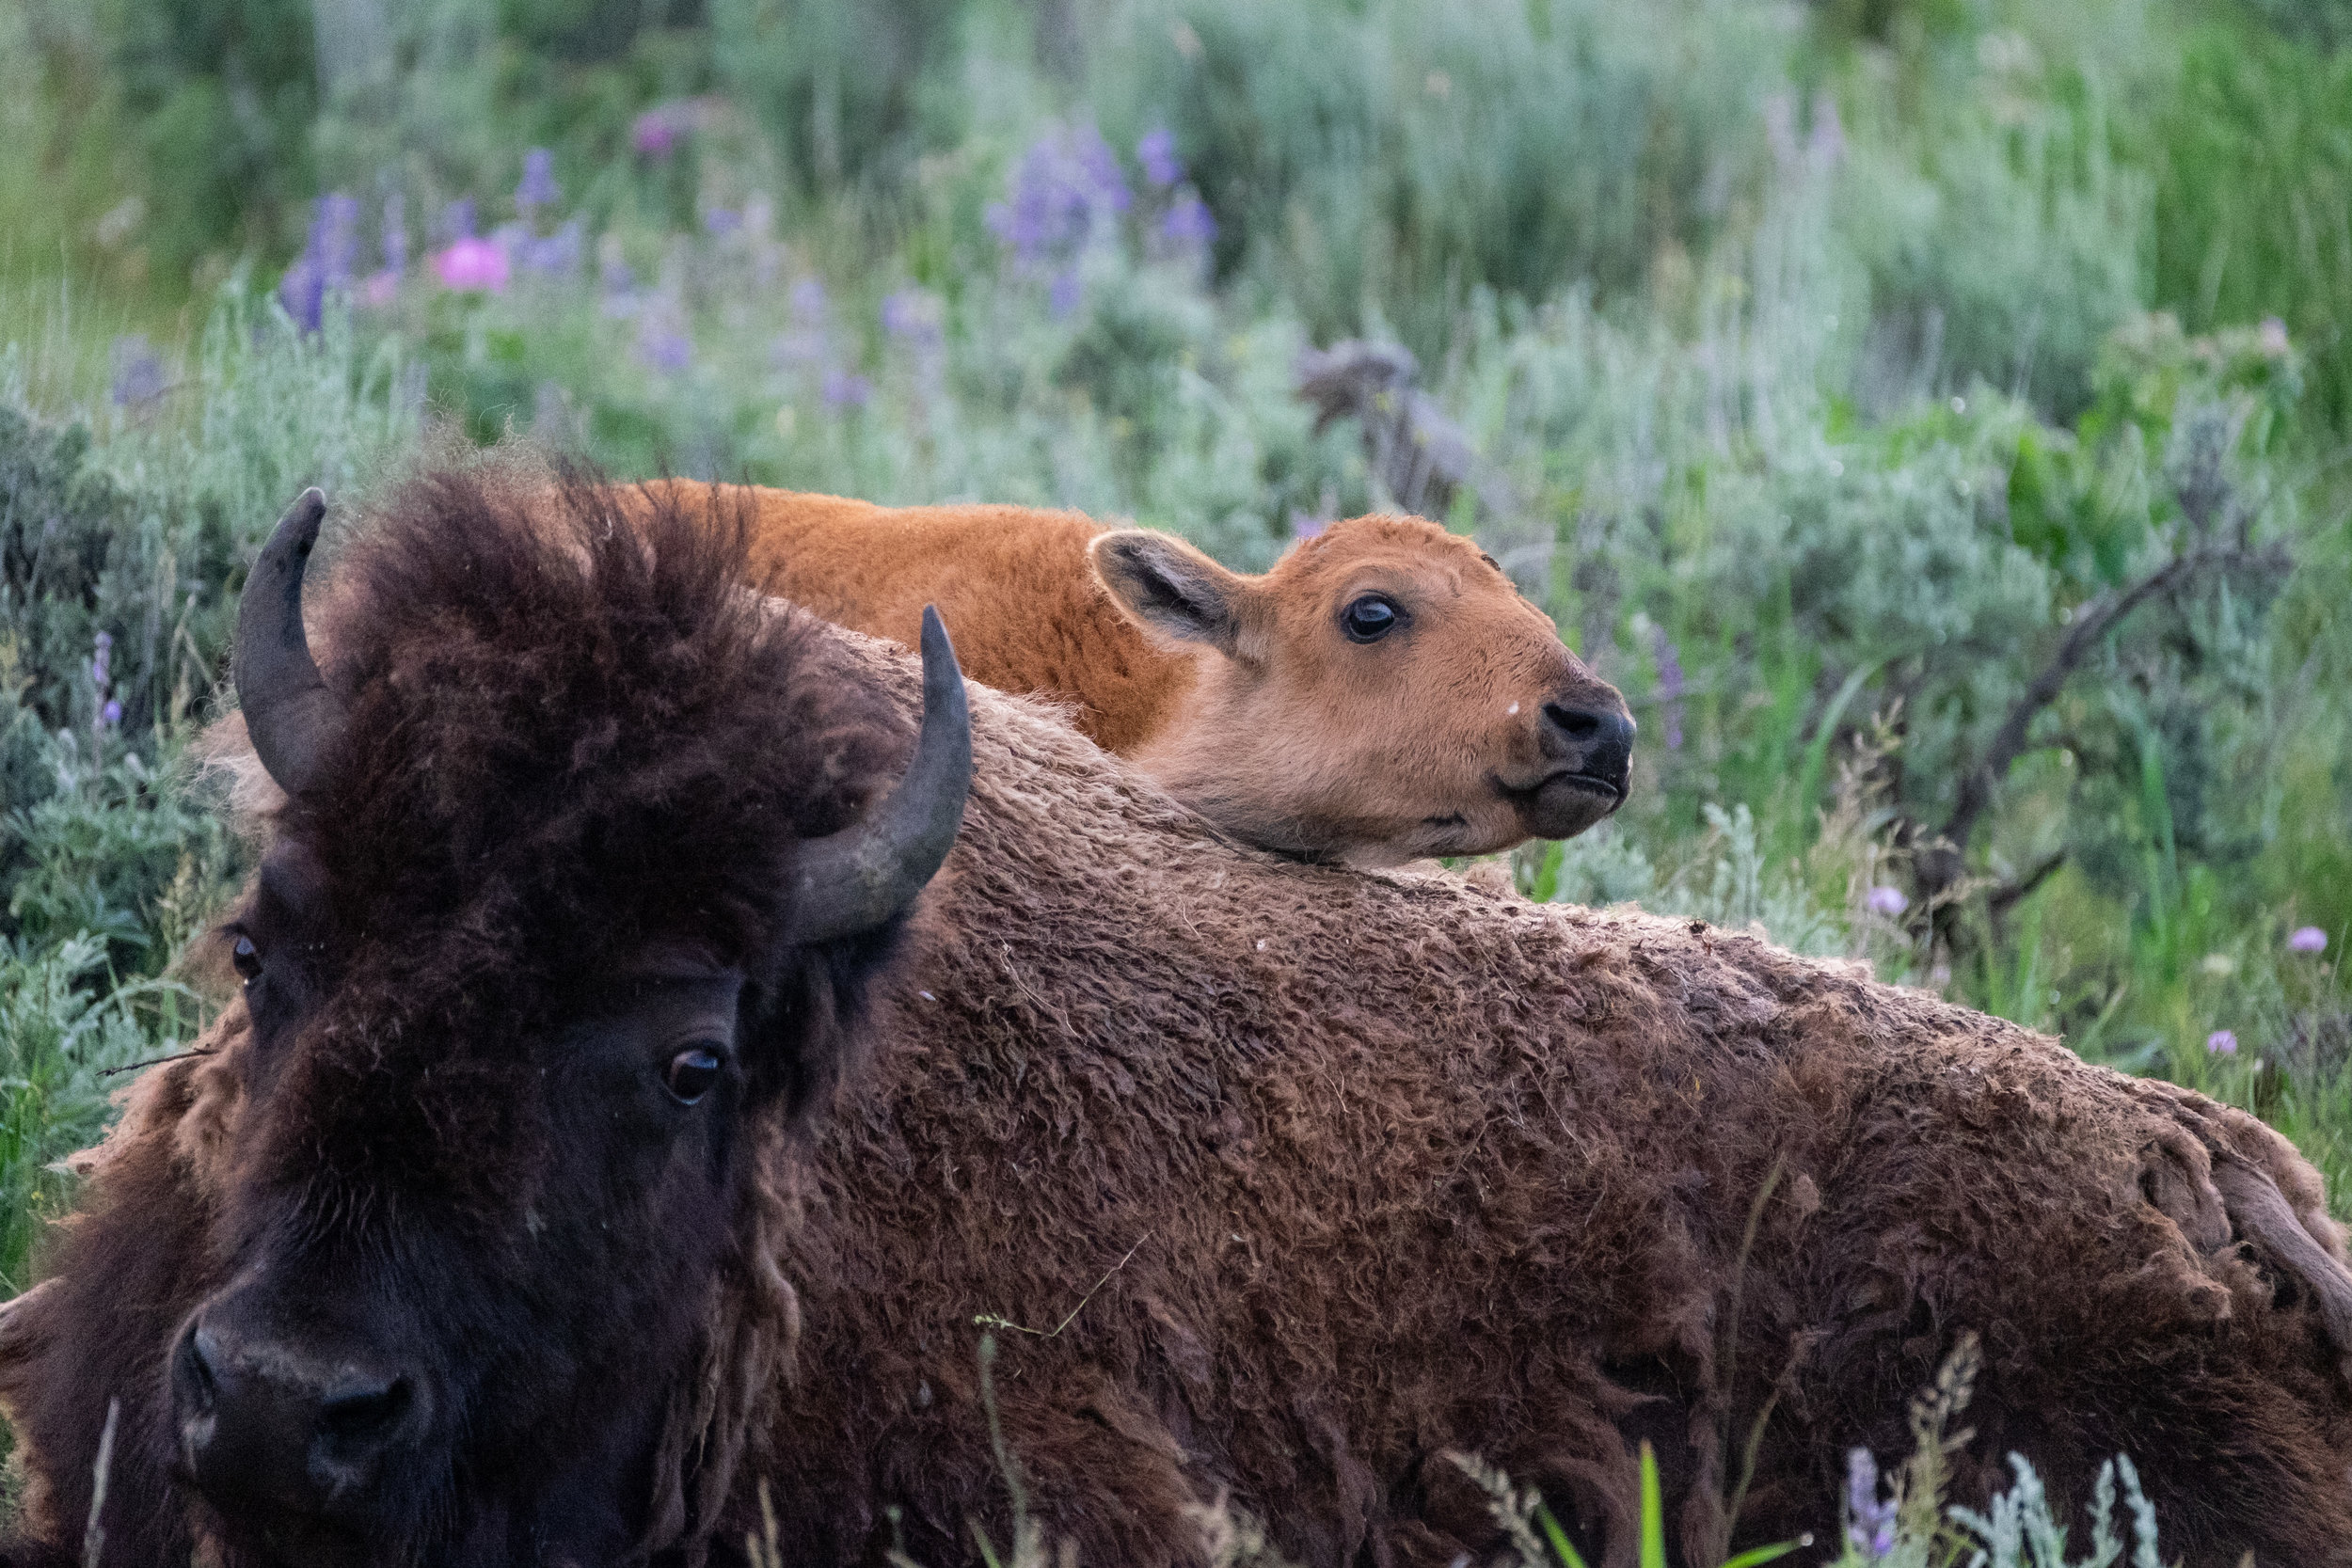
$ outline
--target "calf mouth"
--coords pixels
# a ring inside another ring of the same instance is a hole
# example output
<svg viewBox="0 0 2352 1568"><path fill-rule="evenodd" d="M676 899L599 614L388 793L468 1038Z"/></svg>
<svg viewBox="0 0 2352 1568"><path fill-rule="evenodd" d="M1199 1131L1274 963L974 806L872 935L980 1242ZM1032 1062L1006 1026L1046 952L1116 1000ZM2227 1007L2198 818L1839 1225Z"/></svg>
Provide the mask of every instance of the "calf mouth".
<svg viewBox="0 0 2352 1568"><path fill-rule="evenodd" d="M1528 835L1547 839L1567 839L1584 832L1614 813L1627 800L1627 779L1564 768L1523 786L1511 786L1496 776L1491 781L1498 795L1512 806Z"/></svg>

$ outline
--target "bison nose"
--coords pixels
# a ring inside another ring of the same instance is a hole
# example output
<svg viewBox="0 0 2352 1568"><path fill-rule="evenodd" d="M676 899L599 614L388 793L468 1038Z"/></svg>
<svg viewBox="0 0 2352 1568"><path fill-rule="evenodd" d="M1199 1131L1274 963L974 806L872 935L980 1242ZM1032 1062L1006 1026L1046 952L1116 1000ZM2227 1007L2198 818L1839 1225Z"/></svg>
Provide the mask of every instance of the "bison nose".
<svg viewBox="0 0 2352 1568"><path fill-rule="evenodd" d="M325 1355L282 1341L246 1338L199 1314L183 1334L172 1359L172 1393L183 1465L198 1489L225 1510L248 1502L331 1520L361 1513L390 1456L415 1438L423 1419L418 1380L356 1357Z"/></svg>
<svg viewBox="0 0 2352 1568"><path fill-rule="evenodd" d="M1543 705L1543 750L1573 771L1605 782L1622 794L1629 783L1630 752L1635 728L1632 719L1621 708L1601 708L1551 701Z"/></svg>

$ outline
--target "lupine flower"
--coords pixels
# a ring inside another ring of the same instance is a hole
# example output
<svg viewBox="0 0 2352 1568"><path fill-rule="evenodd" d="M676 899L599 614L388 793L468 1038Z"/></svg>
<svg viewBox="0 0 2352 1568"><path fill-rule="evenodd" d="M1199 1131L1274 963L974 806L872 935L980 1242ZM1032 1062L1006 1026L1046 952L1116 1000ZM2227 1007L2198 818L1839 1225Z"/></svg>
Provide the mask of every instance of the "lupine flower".
<svg viewBox="0 0 2352 1568"><path fill-rule="evenodd" d="M820 279L811 277L803 278L795 283L788 296L790 308L796 322L804 326L821 326L828 315L828 299L825 288Z"/></svg>
<svg viewBox="0 0 2352 1568"><path fill-rule="evenodd" d="M2215 1055L2233 1055L2238 1048L2238 1041L2233 1032L2228 1029L2217 1029L2210 1034L2205 1043L2209 1053Z"/></svg>
<svg viewBox="0 0 2352 1568"><path fill-rule="evenodd" d="M723 238L736 232L742 228L743 221L742 216L738 211L723 208L712 208L704 214L704 221L707 231L714 237Z"/></svg>
<svg viewBox="0 0 2352 1568"><path fill-rule="evenodd" d="M94 692L99 701L99 708L93 723L93 734L103 735L119 725L121 715L121 705L111 697L111 675L110 663L113 640L108 632L102 630L95 635L90 671Z"/></svg>
<svg viewBox="0 0 2352 1568"><path fill-rule="evenodd" d="M1034 142L1015 172L1007 201L991 205L984 215L988 226L1026 267L1042 267L1062 262L1130 206L1132 199L1115 155L1091 126L1053 133Z"/></svg>
<svg viewBox="0 0 2352 1568"><path fill-rule="evenodd" d="M579 270L584 248L581 219L572 218L545 237L522 237L516 247L519 262L526 270L548 277L569 276Z"/></svg>
<svg viewBox="0 0 2352 1568"><path fill-rule="evenodd" d="M1065 318L1074 310L1083 298L1083 283L1075 263L1058 270L1053 277L1048 293L1049 310L1056 319Z"/></svg>
<svg viewBox="0 0 2352 1568"><path fill-rule="evenodd" d="M2328 941L2327 933L2320 927L2313 926L2304 926L2291 932L2286 941L2289 950L2296 953L2314 954L2324 950Z"/></svg>
<svg viewBox="0 0 2352 1568"><path fill-rule="evenodd" d="M639 155L659 160L668 158L691 128L690 110L683 104L666 103L649 108L636 117L632 126L632 146Z"/></svg>
<svg viewBox="0 0 2352 1568"><path fill-rule="evenodd" d="M332 193L315 201L304 250L281 278L278 293L279 303L303 332L314 332L320 327L325 293L329 287L347 288L357 253L358 202L342 193Z"/></svg>
<svg viewBox="0 0 2352 1568"><path fill-rule="evenodd" d="M515 194L516 208L527 219L538 209L553 206L560 198L560 189L552 174L552 152L545 149L532 149L525 154L522 179Z"/></svg>
<svg viewBox="0 0 2352 1568"><path fill-rule="evenodd" d="M1815 99L1814 119L1807 145L1807 159L1812 167L1822 172L1833 170L1842 162L1845 150L1845 138L1840 119L1834 100L1825 95Z"/></svg>
<svg viewBox="0 0 2352 1568"><path fill-rule="evenodd" d="M112 345L113 376L110 391L111 401L118 406L133 406L151 401L167 390L164 367L144 335L133 334L116 338Z"/></svg>
<svg viewBox="0 0 2352 1568"><path fill-rule="evenodd" d="M1178 196L1162 218L1160 228L1163 236L1182 247L1204 247L1216 239L1218 228L1214 216L1204 202L1194 192L1186 191Z"/></svg>
<svg viewBox="0 0 2352 1568"><path fill-rule="evenodd" d="M1153 184L1164 188L1177 185L1184 177L1184 166L1176 153L1172 133L1161 126L1146 134L1137 144L1136 153L1147 179Z"/></svg>
<svg viewBox="0 0 2352 1568"><path fill-rule="evenodd" d="M881 320L885 332L891 337L921 350L938 346L944 335L944 308L938 296L918 289L902 289L889 293L881 304Z"/></svg>
<svg viewBox="0 0 2352 1568"><path fill-rule="evenodd" d="M475 205L470 198L461 198L449 203L443 208L437 227L443 244L452 244L474 237L476 221Z"/></svg>
<svg viewBox="0 0 2352 1568"><path fill-rule="evenodd" d="M640 314L637 349L640 359L661 372L674 374L688 369L692 357L692 343L685 329L683 307L675 299L658 294Z"/></svg>
<svg viewBox="0 0 2352 1568"><path fill-rule="evenodd" d="M821 387L821 397L827 406L834 409L864 408L870 399L872 390L868 378L834 365L826 369Z"/></svg>
<svg viewBox="0 0 2352 1568"><path fill-rule="evenodd" d="M435 270L443 287L453 291L502 293L510 281L510 263L505 250L489 240L469 237L455 241L435 258Z"/></svg>
<svg viewBox="0 0 2352 1568"><path fill-rule="evenodd" d="M1651 634L1653 657L1659 678L1657 696L1661 705L1662 738L1668 751L1678 751L1683 742L1681 698L1686 690L1686 681L1677 652L1662 626L1653 626Z"/></svg>
<svg viewBox="0 0 2352 1568"><path fill-rule="evenodd" d="M1857 1448L1850 1451L1846 1533L1849 1544L1874 1563L1891 1554L1896 1544L1897 1503L1891 1498L1881 1500L1878 1469L1868 1449Z"/></svg>
<svg viewBox="0 0 2352 1568"><path fill-rule="evenodd" d="M380 270L364 280L360 287L359 296L362 303L372 309L381 309L389 307L397 298L400 279L398 274L389 270Z"/></svg>
<svg viewBox="0 0 2352 1568"><path fill-rule="evenodd" d="M1886 885L1879 885L1871 888L1866 896L1865 903L1869 910L1890 919L1901 915L1909 906L1907 896L1899 889Z"/></svg>
<svg viewBox="0 0 2352 1568"><path fill-rule="evenodd" d="M635 275L626 261L618 236L608 233L600 241L598 254L598 276L602 311L608 318L622 319L633 314L637 308Z"/></svg>

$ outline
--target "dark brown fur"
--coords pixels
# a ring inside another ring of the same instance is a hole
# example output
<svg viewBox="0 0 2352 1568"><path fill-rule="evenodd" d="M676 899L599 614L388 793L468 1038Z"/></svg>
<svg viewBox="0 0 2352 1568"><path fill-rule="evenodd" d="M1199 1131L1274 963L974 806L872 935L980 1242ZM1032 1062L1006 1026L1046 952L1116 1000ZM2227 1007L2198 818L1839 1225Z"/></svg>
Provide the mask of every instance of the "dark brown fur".
<svg viewBox="0 0 2352 1568"><path fill-rule="evenodd" d="M1226 1492L1307 1564L1439 1564L1501 1544L1480 1500L1441 1455L1465 1448L1537 1484L1601 1561L1632 1562L1638 1439L1660 1450L1676 1546L1688 1562L1720 1536L1726 1454L1778 1386L1739 1543L1832 1531L1845 1449L1904 1450L1904 1405L1964 1329L1987 1351L1958 1494L1981 1497L2014 1448L2072 1497L2107 1454L2131 1453L2186 1562L2352 1563L2352 1402L2324 1306L2349 1286L2312 1168L2260 1122L2185 1091L2087 1066L2047 1037L1741 937L1680 923L1522 904L1456 881L1305 867L1234 850L1149 783L1019 702L974 693L976 785L963 838L916 926L909 965L876 992L870 1063L837 1094L811 1162L749 1120L766 1177L737 1220L741 1260L700 1304L704 1370L685 1402L743 1409L752 1449L715 1477L688 1464L685 1495L724 1499L671 1515L685 1556L738 1541L759 1516L753 1478L768 1477L793 1559L877 1560L896 1507L918 1560L969 1560L973 1515L1004 1540L1006 1501L977 1394L977 1317L1006 1318L995 1377L1006 1432L1040 1515L1095 1565L1197 1561L1189 1510ZM75 1536L105 1389L135 1385L174 1310L152 1305L246 1172L246 1036L232 1012L217 1057L161 1069L109 1147L56 1288L12 1313L0 1338L0 1380L48 1500L35 1517L61 1548ZM905 661L845 639L836 679L913 699ZM1742 1273L1740 1237L1773 1166L1782 1172ZM162 1511L162 1485L141 1469L116 1483ZM2311 1245L2276 1244L2283 1209Z"/></svg>
<svg viewBox="0 0 2352 1568"><path fill-rule="evenodd" d="M586 1454L611 1481L606 1536L672 1535L715 1511L745 1427L739 1391L706 1383L706 1354L770 1198L758 1175L837 1069L860 987L897 944L896 927L811 950L783 942L801 843L842 829L898 770L905 730L813 619L777 613L741 590L743 533L726 520L660 508L626 523L602 487L573 482L526 522L517 486L484 472L430 476L399 490L347 555L317 622L347 720L315 791L290 800L255 776L268 853L231 928L259 944L264 969L236 1006L256 1026L199 1074L154 1077L55 1256L56 1283L8 1317L0 1390L33 1467L29 1534L56 1547L79 1539L101 1422L122 1403L107 1521L111 1561L184 1562L194 1539L216 1563L261 1561L239 1525L166 1497L178 1443L166 1366L190 1312L256 1280L339 1334L397 1330L420 1350L454 1450L405 1469L367 1545L385 1557L501 1562L547 1526L526 1508ZM689 960L741 977L723 1124L630 1164L627 1141L644 1124L667 1136L664 1110L589 1099L613 1064L574 1054L582 1022L623 1016L661 968Z"/></svg>

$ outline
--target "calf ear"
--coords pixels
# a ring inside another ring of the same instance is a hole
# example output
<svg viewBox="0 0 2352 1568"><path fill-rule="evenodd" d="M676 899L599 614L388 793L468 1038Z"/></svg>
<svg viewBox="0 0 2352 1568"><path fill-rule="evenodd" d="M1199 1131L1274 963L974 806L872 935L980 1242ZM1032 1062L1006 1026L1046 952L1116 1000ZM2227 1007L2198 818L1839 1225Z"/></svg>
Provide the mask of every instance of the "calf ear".
<svg viewBox="0 0 2352 1568"><path fill-rule="evenodd" d="M1097 575L1115 601L1154 634L1169 639L1208 644L1231 657L1238 652L1249 585L1195 547L1168 534L1140 529L1105 532L1092 540L1089 550Z"/></svg>

